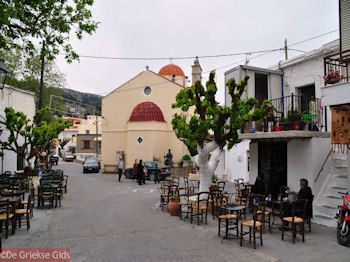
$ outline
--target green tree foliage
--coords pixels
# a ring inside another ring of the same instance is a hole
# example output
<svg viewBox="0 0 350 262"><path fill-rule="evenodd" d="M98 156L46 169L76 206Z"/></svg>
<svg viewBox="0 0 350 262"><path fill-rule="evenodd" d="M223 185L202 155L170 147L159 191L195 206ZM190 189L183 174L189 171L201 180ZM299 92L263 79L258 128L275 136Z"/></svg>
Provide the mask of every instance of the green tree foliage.
<svg viewBox="0 0 350 262"><path fill-rule="evenodd" d="M9 72L6 79L6 84L19 88L34 92L37 99L39 96L40 76L41 64L39 52L34 51L32 56L19 49L13 49L8 51L0 50L0 57L5 60ZM45 67L45 72L43 96L43 103L44 107L49 105L51 95L62 96L64 84L66 81L64 76L58 70L53 61L47 61ZM36 105L38 106L38 101L36 101Z"/></svg>
<svg viewBox="0 0 350 262"><path fill-rule="evenodd" d="M37 156L41 149L48 149L53 140L57 138L60 132L72 125L71 121L64 120L60 118L55 118L52 113L47 107L37 111L33 122L29 120L25 114L21 112L16 112L13 108L7 107L5 110L5 118L0 118L0 123L3 124L9 133L8 140L6 141L0 141L0 145L3 149L12 151L18 154L28 161ZM37 125L35 120L40 118L41 122Z"/></svg>
<svg viewBox="0 0 350 262"><path fill-rule="evenodd" d="M90 8L94 2L93 0L32 0L28 1L18 0L10 0L6 1L0 1L0 48L7 50L14 48L23 48L28 54L33 54L36 48L37 43L45 41L45 50L41 53L41 57L45 57L51 60L61 52L63 52L67 61L70 62L75 59L78 59L78 55L73 49L69 42L71 36L75 35L78 39L82 39L84 33L91 34L97 29L97 23L92 20L92 14Z"/></svg>
<svg viewBox="0 0 350 262"><path fill-rule="evenodd" d="M246 88L249 77L245 77L245 79L238 83L234 79L230 79L226 84L228 88L228 93L233 103L229 106L221 106L215 99L217 88L214 80L215 73L211 72L205 88L200 81L196 81L194 85L183 89L176 95L176 102L171 106L174 108L179 108L184 112L188 112L191 107L195 107L194 115L187 117L187 114L175 114L172 123L173 129L178 137L187 147L192 156L197 155L197 145L203 148L204 144L210 141L214 140L221 149L227 144L230 150L239 140L237 131L243 127L245 121L260 120L271 110L272 106L270 101L264 101L260 108L257 108L259 102L254 98L249 98L243 101L241 97Z"/></svg>

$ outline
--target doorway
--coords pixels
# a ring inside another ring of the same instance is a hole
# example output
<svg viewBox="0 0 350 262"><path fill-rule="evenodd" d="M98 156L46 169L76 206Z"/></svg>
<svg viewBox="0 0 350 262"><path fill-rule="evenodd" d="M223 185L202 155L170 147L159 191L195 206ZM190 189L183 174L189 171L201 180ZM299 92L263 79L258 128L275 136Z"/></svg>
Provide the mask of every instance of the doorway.
<svg viewBox="0 0 350 262"><path fill-rule="evenodd" d="M301 112L308 113L309 113L310 110L309 105L310 101L314 101L315 99L315 85L313 84L311 85L310 85L299 88L299 94L301 97Z"/></svg>
<svg viewBox="0 0 350 262"><path fill-rule="evenodd" d="M258 147L258 172L264 176L265 186L265 190L266 194L271 194L273 199L277 199L279 192L279 186L287 186L287 142L259 142Z"/></svg>
<svg viewBox="0 0 350 262"><path fill-rule="evenodd" d="M259 103L259 107L262 105L263 101L268 99L268 75L263 74L255 73L255 97L258 101Z"/></svg>

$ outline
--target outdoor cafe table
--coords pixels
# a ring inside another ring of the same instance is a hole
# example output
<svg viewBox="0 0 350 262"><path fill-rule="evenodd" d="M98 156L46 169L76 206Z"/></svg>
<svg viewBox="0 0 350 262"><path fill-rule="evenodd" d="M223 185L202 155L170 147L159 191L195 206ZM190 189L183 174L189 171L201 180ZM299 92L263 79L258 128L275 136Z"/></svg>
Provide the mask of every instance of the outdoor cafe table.
<svg viewBox="0 0 350 262"><path fill-rule="evenodd" d="M9 202L9 203L12 207L12 211L14 212L14 211L20 202L21 201L21 197L19 196L6 196L8 197L3 196L1 198L0 196L0 201L6 201L8 198Z"/></svg>
<svg viewBox="0 0 350 262"><path fill-rule="evenodd" d="M279 228L283 225L279 224L275 224L275 220L276 216L278 217L282 217L284 208L284 205L288 203L290 201L286 200L267 200L267 207L268 205L271 209L271 213L273 217L273 220L271 225L271 229L278 228ZM276 227L273 226L276 225Z"/></svg>
<svg viewBox="0 0 350 262"><path fill-rule="evenodd" d="M0 192L1 196L5 197L18 196L22 196L22 197L24 201L24 198L25 190L4 190Z"/></svg>

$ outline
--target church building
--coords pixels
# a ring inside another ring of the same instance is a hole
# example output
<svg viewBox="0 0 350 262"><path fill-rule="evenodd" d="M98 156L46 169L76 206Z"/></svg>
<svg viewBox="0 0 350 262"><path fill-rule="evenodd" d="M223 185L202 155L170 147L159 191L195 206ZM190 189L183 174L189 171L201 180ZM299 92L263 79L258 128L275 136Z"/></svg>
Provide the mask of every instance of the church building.
<svg viewBox="0 0 350 262"><path fill-rule="evenodd" d="M172 129L171 121L175 113L181 113L181 109L172 109L172 105L175 101L176 96L180 90L186 86L187 78L181 68L174 64L170 64L161 68L158 73L153 72L146 66L146 70L140 73L130 80L107 95L102 100L102 114L104 118L102 126L102 168L109 166L115 165L118 157L123 156L125 160L125 168L132 167L135 159L146 161L153 161L154 158L164 161L164 156L170 148L175 162L179 162L184 154L189 154L186 146L176 137L175 133ZM200 79L200 75L201 69L197 58L192 68L193 76L194 81Z"/></svg>

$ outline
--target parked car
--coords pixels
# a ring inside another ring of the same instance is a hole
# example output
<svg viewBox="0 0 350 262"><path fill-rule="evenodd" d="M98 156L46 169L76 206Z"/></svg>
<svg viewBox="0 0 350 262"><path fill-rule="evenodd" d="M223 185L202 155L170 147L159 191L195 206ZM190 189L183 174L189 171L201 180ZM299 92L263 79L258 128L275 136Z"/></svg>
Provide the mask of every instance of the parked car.
<svg viewBox="0 0 350 262"><path fill-rule="evenodd" d="M93 158L89 158L91 159L87 159L83 164L83 173L92 172L99 172L100 168L100 165L97 159Z"/></svg>
<svg viewBox="0 0 350 262"><path fill-rule="evenodd" d="M63 160L66 161L74 161L75 157L72 152L68 151L64 153L63 156Z"/></svg>
<svg viewBox="0 0 350 262"><path fill-rule="evenodd" d="M172 175L172 168L169 166L163 166L161 163L153 161L148 161L150 162L143 162L143 166L146 166L148 175L147 175L146 179L153 181L154 181L155 177L155 172L156 168L155 165L158 164L158 174L159 180L163 180L167 177ZM126 178L131 179L136 179L136 174L133 178L133 168L126 168L124 172Z"/></svg>
<svg viewBox="0 0 350 262"><path fill-rule="evenodd" d="M59 157L56 155L51 155L49 158L49 163L51 163L57 165L58 163Z"/></svg>

